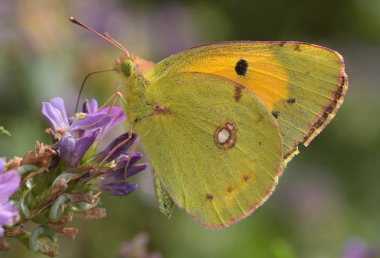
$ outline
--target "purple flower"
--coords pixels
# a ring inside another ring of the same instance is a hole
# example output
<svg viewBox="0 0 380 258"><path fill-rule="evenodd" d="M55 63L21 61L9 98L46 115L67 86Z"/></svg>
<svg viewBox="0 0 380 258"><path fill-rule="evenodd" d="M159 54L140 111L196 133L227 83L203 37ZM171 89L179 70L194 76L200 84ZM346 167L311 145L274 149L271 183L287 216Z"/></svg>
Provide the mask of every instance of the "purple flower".
<svg viewBox="0 0 380 258"><path fill-rule="evenodd" d="M90 132L86 134L80 138L76 139L68 132L64 134L59 145L58 150L61 156L69 167L77 167L80 161L91 146L95 141L101 129L95 130L97 131Z"/></svg>
<svg viewBox="0 0 380 258"><path fill-rule="evenodd" d="M104 180L103 179L103 184L120 181L135 175L141 171L146 169L148 164L144 163L135 165L135 163L141 159L143 155L142 154L138 152L132 153L127 152L126 154L122 155L118 158L119 160L116 164L115 168L117 168L114 172L106 174Z"/></svg>
<svg viewBox="0 0 380 258"><path fill-rule="evenodd" d="M126 119L126 116L121 107L118 106L106 107L99 110L97 101L94 99L89 100L91 101L85 100L85 101L83 105L83 112L86 113L91 114L95 113L100 112L104 114L109 114L110 119L108 123L106 124L101 133L103 135L115 126Z"/></svg>
<svg viewBox="0 0 380 258"><path fill-rule="evenodd" d="M136 190L138 186L136 184L129 182L121 182L117 183L113 183L105 184L101 184L101 189L106 192L112 195L119 196L124 196L129 194Z"/></svg>
<svg viewBox="0 0 380 258"><path fill-rule="evenodd" d="M8 199L16 192L20 185L21 180L20 176L16 170L10 170L4 173L5 167L5 159L0 157L0 237L4 236L4 231L3 226L10 226L14 224L19 216L18 210L14 206L14 202Z"/></svg>
<svg viewBox="0 0 380 258"><path fill-rule="evenodd" d="M68 119L62 98L54 98L48 103L43 103L42 112L48 120L53 130L57 133L60 140L57 150L67 166L72 168L78 166L83 157L93 144L100 138L110 129L127 118L121 108L117 106L111 106L99 109L97 101L93 99L89 101L85 101L82 109L83 113L78 113ZM124 133L111 142L104 150L100 152L94 157L93 162L97 163L97 167L101 167L105 164L110 167L110 172L102 175L99 184L100 188L107 193L118 196L123 196L133 192L137 189L137 185L125 180L134 175L147 168L147 164L135 164L142 158L142 154L137 152L133 153L127 151L137 138L136 134Z"/></svg>
<svg viewBox="0 0 380 258"><path fill-rule="evenodd" d="M43 102L42 105L42 112L44 115L48 120L50 124L52 129L56 131L61 130L65 130L69 127L69 123L66 112L63 99L59 97L57 98L53 98L49 103L47 102Z"/></svg>
<svg viewBox="0 0 380 258"><path fill-rule="evenodd" d="M363 240L357 238L349 240L345 247L344 252L342 257L345 258L373 258L378 257L379 253L380 255L379 250L377 250L372 247L363 241Z"/></svg>
<svg viewBox="0 0 380 258"><path fill-rule="evenodd" d="M6 158L0 158L0 173L3 173L5 169L6 164L5 159Z"/></svg>
<svg viewBox="0 0 380 258"><path fill-rule="evenodd" d="M107 107L98 110L98 103L93 99L90 101L86 100L84 104L83 113L79 113L72 117L68 118L65 108L64 102L62 98L58 97L53 99L49 102L42 102L42 112L49 122L53 131L60 131L64 132L68 131L72 134L81 134L85 131L97 130L97 129L101 128L103 134L116 125L126 119L126 116L121 107L117 106Z"/></svg>
<svg viewBox="0 0 380 258"><path fill-rule="evenodd" d="M106 158L106 162L110 162L110 161L114 160L129 149L132 145L136 139L137 135L132 133L129 140L128 139L128 138L130 134L126 133L121 135L114 140L101 152L97 154L97 161L101 161ZM121 144L125 141L127 141L123 144ZM113 153L110 152L113 151ZM115 148L118 147L117 149Z"/></svg>
<svg viewBox="0 0 380 258"><path fill-rule="evenodd" d="M59 153L65 162L70 167L76 167L85 154L96 140L102 137L106 132L117 124L126 119L126 116L120 107L115 106L98 109L98 103L93 99L90 101L86 100L83 107L84 113L77 113L75 116L68 118L65 108L63 99L58 97L59 98L54 98L48 103L43 101L42 108L42 112L49 122L53 130L62 135L58 148Z"/></svg>
<svg viewBox="0 0 380 258"><path fill-rule="evenodd" d="M122 111L121 107L116 106L103 108L99 110L97 101L93 99L89 103L86 99L84 106L89 108L85 108L86 113L79 113L72 117L68 118L65 108L63 99L59 97L53 99L49 102L42 102L42 112L49 122L53 130L64 133L67 131L76 136L80 136L84 132L94 130L101 128L103 130L103 134L117 124L126 119L126 115Z"/></svg>
<svg viewBox="0 0 380 258"><path fill-rule="evenodd" d="M86 99L84 103L83 102L83 107L82 109L83 113L95 113L98 109L98 104L96 100L95 99L91 99L90 101Z"/></svg>
<svg viewBox="0 0 380 258"><path fill-rule="evenodd" d="M135 237L132 241L126 242L122 245L120 255L121 258L128 258L132 257L145 258L162 258L162 255L158 252L149 253L148 248L149 236L145 233L141 233Z"/></svg>
<svg viewBox="0 0 380 258"><path fill-rule="evenodd" d="M105 159L105 162L110 162L115 160L114 172L109 173L105 174L100 184L101 189L109 194L119 196L123 196L131 193L137 189L137 185L133 183L125 181L126 179L146 169L148 164L137 164L135 163L141 159L143 155L138 152L131 153L127 152L128 148L132 145L135 140L137 136L133 133L130 139L127 133L118 137L112 142L101 152L97 154L97 160L101 162Z"/></svg>

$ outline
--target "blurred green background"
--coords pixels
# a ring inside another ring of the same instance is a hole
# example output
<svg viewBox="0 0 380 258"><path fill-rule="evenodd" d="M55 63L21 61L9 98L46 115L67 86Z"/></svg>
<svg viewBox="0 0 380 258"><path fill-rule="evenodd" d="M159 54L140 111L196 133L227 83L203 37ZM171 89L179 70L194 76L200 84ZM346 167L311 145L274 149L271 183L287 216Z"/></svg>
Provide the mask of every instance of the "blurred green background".
<svg viewBox="0 0 380 258"><path fill-rule="evenodd" d="M286 258L301 257L319 258L332 257L344 257L344 250L354 240L371 249L380 246L380 84L380 0L296 0L282 1L260 0L251 1L237 0L202 1L198 0L166 1L143 0L135 1L110 0L62 1L40 0L0 0L0 124L13 133L13 137L0 136L0 156L21 156L33 147L37 140L49 143L49 139L43 132L48 125L41 115L41 103L59 95L65 99L68 109L73 112L79 87L85 75L93 71L111 68L115 59L122 55L116 48L84 30L68 22L67 17L75 16L101 32L106 31L122 43L134 54L156 62L169 55L196 45L227 40L294 40L315 43L337 50L345 59L349 83L349 90L344 104L334 120L308 148L300 148L301 152L289 165L272 197L250 217L224 230L210 230L202 228L183 212L175 208L171 221L159 213L152 190L150 170L137 178L140 188L133 195L122 198L104 195L102 206L108 209L108 218L88 221L79 218L73 223L81 229L77 240L62 238L59 257L117 257L122 243L133 238L140 232L147 232L150 237L150 250L157 250L165 257L185 258L190 257ZM83 98L95 97L102 103L120 86L120 78L115 73L106 73L90 78ZM32 253L16 242L12 242L13 250L7 253L0 253L0 257L44 257Z"/></svg>

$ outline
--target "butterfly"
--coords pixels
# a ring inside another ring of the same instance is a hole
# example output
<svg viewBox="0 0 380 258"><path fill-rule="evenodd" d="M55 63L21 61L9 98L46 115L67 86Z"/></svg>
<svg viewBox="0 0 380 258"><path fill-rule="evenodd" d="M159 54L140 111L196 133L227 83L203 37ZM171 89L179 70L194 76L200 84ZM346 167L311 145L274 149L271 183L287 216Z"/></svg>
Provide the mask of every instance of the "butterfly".
<svg viewBox="0 0 380 258"><path fill-rule="evenodd" d="M125 55L116 61L116 68L125 78L126 110L130 126L139 136L154 170L156 192L161 209L169 216L173 202L198 222L207 228L224 228L248 216L266 201L273 192L286 165L298 152L298 144L308 145L326 126L333 118L343 102L348 86L342 55L322 46L292 41L246 41L224 42L196 47L171 56L155 64L130 54L117 42L106 35L100 34L123 51Z"/></svg>

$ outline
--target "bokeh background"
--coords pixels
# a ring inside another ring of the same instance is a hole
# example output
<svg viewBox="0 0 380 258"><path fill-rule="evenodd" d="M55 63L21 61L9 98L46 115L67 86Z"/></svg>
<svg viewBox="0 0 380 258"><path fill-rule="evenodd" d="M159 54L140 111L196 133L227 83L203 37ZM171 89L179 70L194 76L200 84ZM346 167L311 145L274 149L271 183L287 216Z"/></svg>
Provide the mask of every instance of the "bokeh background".
<svg viewBox="0 0 380 258"><path fill-rule="evenodd" d="M0 156L20 156L34 147L35 141L50 142L44 130L48 125L41 115L41 103L59 95L65 99L68 109L73 112L79 86L87 73L112 67L113 61L122 54L113 46L68 21L66 17L75 16L101 32L106 31L125 45L130 52L156 62L169 55L196 45L227 40L297 40L323 45L336 50L344 56L349 80L349 90L344 104L334 120L308 148L300 148L301 152L288 166L273 196L250 217L224 230L208 230L201 227L179 209L175 209L170 221L158 211L152 191L150 170L136 179L140 185L139 190L127 197L104 196L102 206L108 209L108 218L88 221L77 218L73 224L81 229L77 240L61 239L60 257L118 257L122 243L131 239L140 232L146 232L150 238L149 249L159 251L163 257L185 258L189 257L288 258L300 257L319 258L331 257L360 258L377 256L348 256L355 253L370 252L380 246L380 74L379 70L380 50L380 0L294 0L282 1L260 0L229 0L207 1L196 0L164 1L145 0L133 1L111 0L62 1L40 0L0 0L0 124L12 132L12 137L0 136ZM105 73L89 79L84 98L96 97L102 103L120 86L120 78L115 73ZM7 253L0 253L0 257L44 257L32 253L16 242L12 242L13 250Z"/></svg>

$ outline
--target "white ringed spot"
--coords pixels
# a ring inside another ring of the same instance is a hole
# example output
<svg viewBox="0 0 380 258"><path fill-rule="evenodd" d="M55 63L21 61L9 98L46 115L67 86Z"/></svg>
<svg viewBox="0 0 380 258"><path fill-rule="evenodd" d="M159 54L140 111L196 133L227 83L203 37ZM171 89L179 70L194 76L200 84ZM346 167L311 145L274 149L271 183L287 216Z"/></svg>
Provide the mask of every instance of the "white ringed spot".
<svg viewBox="0 0 380 258"><path fill-rule="evenodd" d="M217 146L223 149L229 149L235 146L236 142L236 138L237 128L235 124L231 122L228 121L224 123L224 124L217 128L214 134L214 140Z"/></svg>

